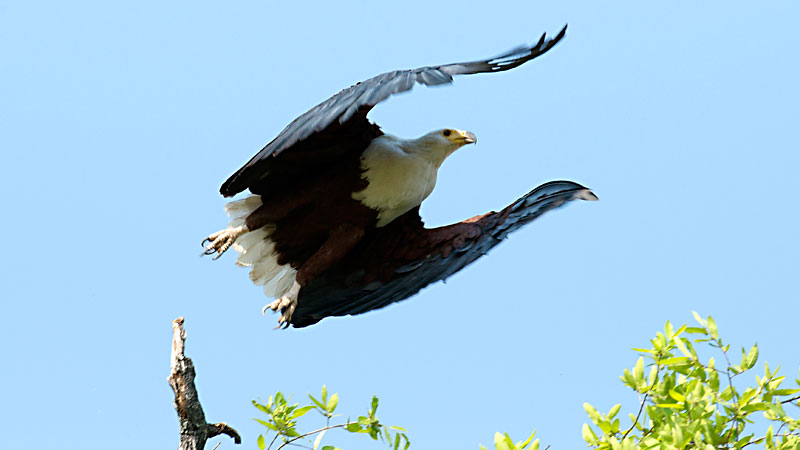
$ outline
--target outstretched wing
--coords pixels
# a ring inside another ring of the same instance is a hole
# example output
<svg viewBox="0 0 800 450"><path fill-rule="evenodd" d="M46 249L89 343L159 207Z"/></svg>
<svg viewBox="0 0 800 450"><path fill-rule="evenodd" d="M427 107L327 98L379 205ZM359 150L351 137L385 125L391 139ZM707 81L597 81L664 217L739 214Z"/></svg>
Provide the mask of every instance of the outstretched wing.
<svg viewBox="0 0 800 450"><path fill-rule="evenodd" d="M425 67L409 70L399 70L379 75L345 89L311 109L294 120L246 164L235 173L222 185L220 192L228 198L248 188L250 183L262 177L269 168L265 162L300 143L315 134L327 131L331 134L331 128L345 128L349 134L358 134L360 129L369 129L370 125L365 116L370 109L393 94L410 91L416 83L430 86L451 83L454 75L458 75L505 71L518 66L547 52L563 38L566 32L566 26L553 38L549 38L544 33L535 45L519 47L493 58L470 62ZM345 125L349 121L354 121L358 124Z"/></svg>
<svg viewBox="0 0 800 450"><path fill-rule="evenodd" d="M573 200L598 200L594 193L579 184L567 181L555 181L541 185L499 212L492 212L453 225L425 230L416 208L397 219L387 226L373 230L351 254L334 269L311 282L301 290L297 306L290 323L297 328L311 325L326 317L361 314L406 299L431 283L445 279L484 255L513 231L534 220L546 212L559 207Z"/></svg>

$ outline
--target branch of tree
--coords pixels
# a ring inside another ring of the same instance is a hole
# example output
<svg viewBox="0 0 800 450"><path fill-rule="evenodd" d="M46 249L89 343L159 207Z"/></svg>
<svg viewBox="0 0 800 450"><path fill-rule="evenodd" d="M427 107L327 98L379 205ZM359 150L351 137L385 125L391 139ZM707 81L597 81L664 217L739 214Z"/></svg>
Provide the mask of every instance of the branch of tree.
<svg viewBox="0 0 800 450"><path fill-rule="evenodd" d="M623 434L622 441L631 433L638 423L649 395L651 391L655 385L658 379L658 374L659 376L661 368L660 364L657 364L656 369L657 372L656 376L656 380L654 380L652 385L648 387L647 391L644 396L640 405L640 407L636 417L633 423L629 429Z"/></svg>
<svg viewBox="0 0 800 450"><path fill-rule="evenodd" d="M797 400L800 400L800 396L798 396L785 400L781 401L781 404L791 403Z"/></svg>
<svg viewBox="0 0 800 450"><path fill-rule="evenodd" d="M204 413L200 403L194 381L196 373L191 359L184 355L185 343L184 317L179 317L173 321L173 335L171 357L171 370L168 381L175 394L174 401L180 424L180 441L179 450L200 450L204 449L207 439L224 433L232 438L236 444L241 444L241 438L236 430L224 423L211 424L206 422Z"/></svg>
<svg viewBox="0 0 800 450"><path fill-rule="evenodd" d="M347 423L324 427L320 429L303 434L286 441L279 446L276 450L279 450L285 446L291 444L295 441L305 437L332 429L345 427L351 423L347 421Z"/></svg>

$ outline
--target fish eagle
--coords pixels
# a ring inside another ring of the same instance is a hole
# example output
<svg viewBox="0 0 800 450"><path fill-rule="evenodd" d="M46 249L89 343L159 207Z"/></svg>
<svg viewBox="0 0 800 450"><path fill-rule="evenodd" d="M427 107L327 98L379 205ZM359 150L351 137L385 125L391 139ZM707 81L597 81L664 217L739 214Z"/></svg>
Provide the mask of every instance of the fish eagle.
<svg viewBox="0 0 800 450"><path fill-rule="evenodd" d="M250 279L274 300L262 310L280 311L279 326L306 327L326 317L359 314L408 298L429 284L446 278L485 254L511 232L546 212L575 199L594 200L598 198L587 188L569 181L553 181L538 187L500 211L478 216L447 226L425 229L418 209L434 188L439 168L446 158L462 146L477 142L473 133L452 128L436 130L415 139L404 139L385 133L367 118L368 111L391 95L411 90L416 83L430 86L451 83L454 75L499 72L512 69L549 51L565 36L566 26L553 39L544 34L535 45L520 47L491 59L388 72L348 87L300 116L221 185L220 193L227 198L249 189L251 196L226 204L225 209L231 220L228 226L204 239L205 254L220 256L232 246L239 254L236 264L250 268Z"/></svg>

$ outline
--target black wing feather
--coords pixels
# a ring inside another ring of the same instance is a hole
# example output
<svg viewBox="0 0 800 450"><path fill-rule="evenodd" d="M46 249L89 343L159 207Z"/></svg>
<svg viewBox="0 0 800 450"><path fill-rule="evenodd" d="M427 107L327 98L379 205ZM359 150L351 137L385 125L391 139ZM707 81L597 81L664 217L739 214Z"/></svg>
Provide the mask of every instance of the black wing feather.
<svg viewBox="0 0 800 450"><path fill-rule="evenodd" d="M547 38L545 32L534 46L522 46L493 58L470 62L423 67L410 70L399 70L382 74L361 82L341 91L298 117L287 126L246 164L235 173L222 185L220 192L227 197L233 196L247 188L247 181L260 178L264 173L253 174L264 170L263 161L270 157L274 157L315 133L322 131L337 121L342 124L354 117L365 121L366 112L391 95L411 90L415 83L430 86L452 83L453 75L499 72L514 68L545 53L557 44L565 36L567 25L553 38ZM364 115L356 114L364 111Z"/></svg>
<svg viewBox="0 0 800 450"><path fill-rule="evenodd" d="M394 270L391 280L364 282L364 274L370 271L372 267L361 267L357 264L346 273L329 273L314 280L301 290L297 307L291 319L292 326L299 328L314 324L326 317L333 316L354 315L381 308L409 297L430 284L447 278L481 257L506 238L508 234L531 222L547 212L574 200L596 200L597 198L589 189L571 181L555 181L543 184L519 199L500 212L486 215L478 223L482 229L479 235L466 239L459 246L444 254L436 250L414 261L408 261ZM424 229L418 216L414 219L419 221L419 236L405 239L425 242L424 233L437 231ZM391 242L392 236L380 235L373 238ZM376 261L365 261L364 265L374 265ZM385 233L393 233L390 228ZM409 233L404 228L401 233Z"/></svg>

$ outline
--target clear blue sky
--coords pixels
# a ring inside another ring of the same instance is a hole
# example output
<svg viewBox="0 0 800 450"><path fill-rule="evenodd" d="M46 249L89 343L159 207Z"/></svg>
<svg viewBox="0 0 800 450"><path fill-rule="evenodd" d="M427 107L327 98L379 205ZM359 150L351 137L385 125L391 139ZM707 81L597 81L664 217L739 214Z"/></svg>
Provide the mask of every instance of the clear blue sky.
<svg viewBox="0 0 800 450"><path fill-rule="evenodd" d="M250 400L281 390L301 398L325 384L342 395L341 411L356 415L365 410L372 393L379 394L384 421L407 427L415 448L476 449L500 429L522 439L534 428L551 449L580 449L585 400L604 410L622 400L624 413L639 406L617 378L637 358L630 348L643 345L668 319L677 324L692 320L690 310L713 316L734 347L760 343L762 357L794 378L800 361L798 346L800 225L797 203L800 116L799 5L794 1L448 2L135 2L0 0L0 128L3 258L0 262L0 418L3 449L106 449L175 448L179 436L168 376L172 318L186 316L189 355L198 367L198 386L209 421L226 421L238 429L251 449L260 430ZM474 131L480 143L457 152L441 169L438 188L422 207L426 223L437 226L502 207L535 186L552 179L572 179L593 188L602 201L574 204L543 217L467 269L407 301L363 316L328 319L306 330L272 331L277 317L259 315L266 300L229 255L218 261L198 257L202 238L226 224L218 185L297 115L346 86L385 71L488 57L558 29L569 22L567 38L546 56L507 73L458 78L453 87L416 90L382 104L370 116L388 132L410 138L444 126ZM368 440L335 439L327 441L354 450L373 448ZM220 449L235 448L226 437Z"/></svg>

